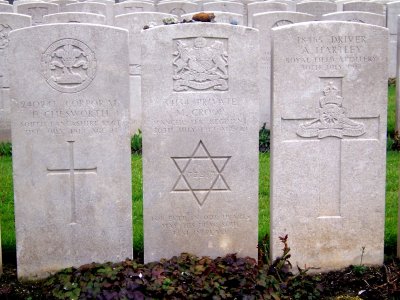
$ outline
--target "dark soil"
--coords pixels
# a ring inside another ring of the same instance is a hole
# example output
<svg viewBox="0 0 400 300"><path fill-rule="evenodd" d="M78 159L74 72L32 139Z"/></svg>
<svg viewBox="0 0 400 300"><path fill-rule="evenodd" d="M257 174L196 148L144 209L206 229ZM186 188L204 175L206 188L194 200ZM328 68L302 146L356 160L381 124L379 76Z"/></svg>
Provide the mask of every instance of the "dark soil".
<svg viewBox="0 0 400 300"><path fill-rule="evenodd" d="M400 259L388 259L384 265L379 267L351 266L341 271L332 272L312 275L320 278L320 283L323 289L321 299L337 299L341 300L360 299L400 299ZM53 299L45 294L43 284L39 282L26 283L22 283L17 280L15 257L15 253L7 252L2 254L6 261L3 267L3 274L0 278L0 299Z"/></svg>

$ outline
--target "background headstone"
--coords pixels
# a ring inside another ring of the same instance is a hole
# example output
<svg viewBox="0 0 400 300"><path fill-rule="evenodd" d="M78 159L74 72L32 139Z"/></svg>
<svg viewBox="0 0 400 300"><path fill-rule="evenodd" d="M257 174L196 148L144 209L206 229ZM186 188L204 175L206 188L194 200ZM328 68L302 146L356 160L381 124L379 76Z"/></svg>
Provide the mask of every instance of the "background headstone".
<svg viewBox="0 0 400 300"><path fill-rule="evenodd" d="M326 20L339 21L345 21L362 23L379 26L385 27L385 16L384 16L380 14L376 14L367 12L355 11L344 11L342 12L338 12L334 13L326 14L321 17L321 20L328 21Z"/></svg>
<svg viewBox="0 0 400 300"><path fill-rule="evenodd" d="M243 15L225 12L213 11L203 11L201 12L212 13L215 15L214 21L217 23L223 23L235 25L244 25ZM181 15L181 19L191 20L193 15L194 15L200 12L196 12L192 13Z"/></svg>
<svg viewBox="0 0 400 300"><path fill-rule="evenodd" d="M295 23L313 21L315 17L312 15L293 12L270 12L266 13L255 14L253 17L253 27L260 31L259 38L260 51L259 72L260 84L259 82L260 96L260 128L265 124L266 129L270 129L271 115L270 117L271 107L271 49L272 29L282 26Z"/></svg>
<svg viewBox="0 0 400 300"><path fill-rule="evenodd" d="M389 41L389 78L396 78L397 54L397 36L398 32L397 29L397 25L398 15L400 15L400 0L395 2L391 2L386 5L387 9L386 11L387 21L387 28L388 26L390 36Z"/></svg>
<svg viewBox="0 0 400 300"><path fill-rule="evenodd" d="M332 13L337 11L337 7L335 3L330 2L318 1L310 1L306 2L301 2L296 5L296 11L299 12L304 13L311 14L315 16L315 20L320 20L322 15L329 13Z"/></svg>
<svg viewBox="0 0 400 300"><path fill-rule="evenodd" d="M6 12L13 13L13 6L9 4L4 3L0 3L0 12Z"/></svg>
<svg viewBox="0 0 400 300"><path fill-rule="evenodd" d="M87 23L98 24L102 25L106 24L106 20L105 15L82 12L64 12L62 13L52 14L44 16L44 23L48 24L53 23Z"/></svg>
<svg viewBox="0 0 400 300"><path fill-rule="evenodd" d="M154 12L155 8L154 4L148 2L142 1L126 1L124 2L115 4L114 7L114 16L118 15L131 13L140 12Z"/></svg>
<svg viewBox="0 0 400 300"><path fill-rule="evenodd" d="M19 279L32 279L45 277L63 268L94 262L121 261L132 256L132 216L129 115L128 42L128 31L106 26L87 24L52 24L12 31L9 50L13 54L10 65L12 112L13 165L15 215L17 246L17 270Z"/></svg>
<svg viewBox="0 0 400 300"><path fill-rule="evenodd" d="M106 16L107 14L107 9L106 5L101 3L87 2L78 2L80 3L67 4L64 10L66 12L84 12L89 13L98 14Z"/></svg>
<svg viewBox="0 0 400 300"><path fill-rule="evenodd" d="M120 15L115 17L114 24L116 27L120 27L129 30L129 59L130 97L131 109L130 113L131 119L131 128L130 130L132 136L139 131L137 130L142 128L142 107L141 84L141 70L142 66L141 59L141 49L142 41L141 32L146 24L153 26L163 24L162 20L165 18L177 18L176 16L169 14L150 12L141 12L137 13L132 13Z"/></svg>
<svg viewBox="0 0 400 300"><path fill-rule="evenodd" d="M252 19L254 14L267 12L276 11L287 11L288 9L288 5L284 3L280 3L276 2L275 3L261 2L252 2L254 3L250 3L247 5L248 19L248 26L251 27L253 26L253 21Z"/></svg>
<svg viewBox="0 0 400 300"><path fill-rule="evenodd" d="M364 11L379 14L385 14L385 6L379 3L366 1L353 1L355 2L351 2L345 3L343 5L343 11Z"/></svg>
<svg viewBox="0 0 400 300"><path fill-rule="evenodd" d="M258 198L258 86L257 66L259 59L257 46L258 32L248 27L219 24L196 23L162 26L143 31L142 58L143 136L143 172L144 258L146 262L152 261L186 252L214 257L230 253L257 258Z"/></svg>
<svg viewBox="0 0 400 300"><path fill-rule="evenodd" d="M59 12L64 12L65 10L66 5L76 3L78 3L78 1L74 0L53 0L55 1L51 1L50 3L59 5Z"/></svg>
<svg viewBox="0 0 400 300"><path fill-rule="evenodd" d="M386 133L387 105L387 48L388 34L387 29L377 26L348 22L323 21L291 25L273 30L273 80L271 178L271 241L272 259L280 255L282 246L278 238L287 234L291 248L291 263L300 267L318 267L320 272L360 264L361 257L364 265L383 264L384 251Z"/></svg>
<svg viewBox="0 0 400 300"><path fill-rule="evenodd" d="M296 2L291 0L269 0L265 2L270 3L283 3L288 5L288 9L286 10L291 11L296 11Z"/></svg>
<svg viewBox="0 0 400 300"><path fill-rule="evenodd" d="M197 4L183 1L167 1L169 2L165 2L157 4L157 8L158 12L166 13L175 15L179 17L179 18L184 14L195 12L199 10L199 8Z"/></svg>
<svg viewBox="0 0 400 300"><path fill-rule="evenodd" d="M58 5L56 4L47 3L43 2L30 2L32 3L27 3L17 4L16 8L16 12L20 14L23 14L31 16L32 20L32 26L39 25L43 24L43 15L58 13L59 11Z"/></svg>
<svg viewBox="0 0 400 300"><path fill-rule="evenodd" d="M8 48L10 40L9 33L13 30L25 27L29 27L31 24L31 17L25 15L10 13L0 13L0 84L0 141L11 141L11 125L10 114L11 110L10 95L10 84L8 68L6 63L8 54L9 56Z"/></svg>

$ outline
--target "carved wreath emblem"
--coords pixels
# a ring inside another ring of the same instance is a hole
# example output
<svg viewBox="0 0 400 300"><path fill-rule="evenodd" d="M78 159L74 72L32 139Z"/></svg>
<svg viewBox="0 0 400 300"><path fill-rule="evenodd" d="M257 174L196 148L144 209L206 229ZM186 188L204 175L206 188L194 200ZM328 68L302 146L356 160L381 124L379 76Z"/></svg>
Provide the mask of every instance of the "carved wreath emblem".
<svg viewBox="0 0 400 300"><path fill-rule="evenodd" d="M9 43L9 34L12 29L9 25L5 24L0 24L0 49L3 49L7 47Z"/></svg>
<svg viewBox="0 0 400 300"><path fill-rule="evenodd" d="M55 89L61 92L71 93L78 92L86 88L93 80L96 74L96 59L93 51L85 44L79 40L66 38L55 42L49 46L42 56L42 72L48 84Z"/></svg>

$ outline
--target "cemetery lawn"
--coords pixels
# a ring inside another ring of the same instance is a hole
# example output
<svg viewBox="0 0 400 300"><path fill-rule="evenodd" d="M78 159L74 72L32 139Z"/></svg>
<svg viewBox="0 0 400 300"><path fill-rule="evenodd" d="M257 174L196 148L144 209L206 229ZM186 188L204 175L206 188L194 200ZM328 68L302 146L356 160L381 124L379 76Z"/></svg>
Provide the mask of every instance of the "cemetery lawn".
<svg viewBox="0 0 400 300"><path fill-rule="evenodd" d="M13 194L12 177L12 162L11 157L4 156L0 156L0 193L1 237L2 246L7 258L7 253L14 253L16 244L15 235ZM387 151L387 160L386 207L385 244L386 250L386 254L391 255L395 253L397 234L397 202L399 187L399 176L400 152L392 151ZM134 154L131 161L132 165L132 191L134 242L134 256L140 260L143 258L143 237L142 174L142 162L141 155ZM259 186L259 242L269 231L269 166L270 158L269 153L261 153L259 156L260 167Z"/></svg>

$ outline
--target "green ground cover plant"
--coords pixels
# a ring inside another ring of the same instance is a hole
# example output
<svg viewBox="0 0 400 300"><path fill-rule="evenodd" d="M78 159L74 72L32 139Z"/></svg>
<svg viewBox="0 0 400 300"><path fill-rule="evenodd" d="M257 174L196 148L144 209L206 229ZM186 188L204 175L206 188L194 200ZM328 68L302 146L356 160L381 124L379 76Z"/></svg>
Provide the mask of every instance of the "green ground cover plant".
<svg viewBox="0 0 400 300"><path fill-rule="evenodd" d="M318 299L322 288L318 283L318 277L307 277L307 270L301 270L296 276L292 272L292 266L289 261L290 253L286 237L281 238L283 246L282 256L271 262L263 250L268 246L260 242L259 249L260 256L259 263L253 258L239 258L234 253L214 259L207 257L199 257L186 253L156 262L152 262L144 265L131 260L127 260L121 263L94 264L84 265L77 269L71 268L62 271L48 279L44 284L46 295L61 299L200 299L294 299Z"/></svg>

